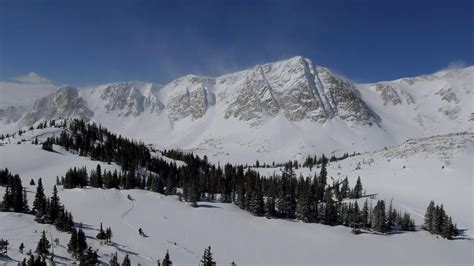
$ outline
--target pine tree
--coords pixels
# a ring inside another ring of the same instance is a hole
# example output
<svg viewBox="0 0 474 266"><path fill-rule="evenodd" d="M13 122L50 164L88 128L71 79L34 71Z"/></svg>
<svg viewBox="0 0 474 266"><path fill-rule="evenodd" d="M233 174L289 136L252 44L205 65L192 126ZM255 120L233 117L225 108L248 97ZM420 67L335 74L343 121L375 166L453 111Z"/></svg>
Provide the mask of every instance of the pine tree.
<svg viewBox="0 0 474 266"><path fill-rule="evenodd" d="M342 184L340 190L340 195L342 199L349 197L350 189L349 184L349 180L348 182L347 176L342 182Z"/></svg>
<svg viewBox="0 0 474 266"><path fill-rule="evenodd" d="M376 205L373 211L374 215L374 222L373 220L375 230L384 233L387 231L386 221L385 207L385 203L383 200L379 200Z"/></svg>
<svg viewBox="0 0 474 266"><path fill-rule="evenodd" d="M62 211L63 210L60 201L58 194L57 188L55 185L53 188L53 193L51 198L48 210L49 219L50 218L52 222L55 222L58 217Z"/></svg>
<svg viewBox="0 0 474 266"><path fill-rule="evenodd" d="M8 240L4 239L0 239L0 257L4 257L7 256L7 252L9 243Z"/></svg>
<svg viewBox="0 0 474 266"><path fill-rule="evenodd" d="M106 230L105 234L106 240L107 243L111 243L111 241L113 234L111 228L112 227L108 227Z"/></svg>
<svg viewBox="0 0 474 266"><path fill-rule="evenodd" d="M428 232L433 232L434 226L434 219L435 205L434 201L430 201L430 202L425 213L424 224L423 226L425 230L430 231Z"/></svg>
<svg viewBox="0 0 474 266"><path fill-rule="evenodd" d="M29 211L29 207L27 197L27 193L25 188L23 188L23 198L22 202L23 206L22 207L22 211L26 213L27 212Z"/></svg>
<svg viewBox="0 0 474 266"><path fill-rule="evenodd" d="M49 250L51 246L46 236L46 234L44 230L42 231L42 235L37 245L35 252L36 253L43 257L49 254Z"/></svg>
<svg viewBox="0 0 474 266"><path fill-rule="evenodd" d="M362 185L360 178L360 176L359 176L353 190L353 198L358 199L362 197L363 188Z"/></svg>
<svg viewBox="0 0 474 266"><path fill-rule="evenodd" d="M105 240L106 238L106 234L104 230L103 229L102 223L100 223L100 228L99 232L96 237L97 239L101 240Z"/></svg>
<svg viewBox="0 0 474 266"><path fill-rule="evenodd" d="M77 231L78 230L74 229L71 231L71 235L70 240L67 245L68 249L68 252L73 256L71 257L76 257L77 255L77 241L78 243L77 235Z"/></svg>
<svg viewBox="0 0 474 266"><path fill-rule="evenodd" d="M312 204L310 193L307 188L302 192L300 194L297 203L296 217L300 220L307 223L307 222L311 222L312 218L311 215L311 202Z"/></svg>
<svg viewBox="0 0 474 266"><path fill-rule="evenodd" d="M332 196L333 198L332 192L330 188L328 188L325 193L325 197L324 204L325 202L324 215L324 224L330 225L334 225L336 223L337 219L337 211Z"/></svg>
<svg viewBox="0 0 474 266"><path fill-rule="evenodd" d="M109 265L112 266L120 266L120 265L118 261L118 257L116 252L115 255L114 253L109 261Z"/></svg>
<svg viewBox="0 0 474 266"><path fill-rule="evenodd" d="M162 262L162 266L171 266L172 264L172 260L171 262L170 256L168 250L167 251L164 258Z"/></svg>
<svg viewBox="0 0 474 266"><path fill-rule="evenodd" d="M262 189L260 184L258 184L258 186L257 191L256 191L252 200L251 209L252 207L252 213L256 216L263 216L265 213L264 203Z"/></svg>
<svg viewBox="0 0 474 266"><path fill-rule="evenodd" d="M101 188L103 187L103 183L102 172L100 164L97 164L96 170L95 174L96 172L97 183L97 187Z"/></svg>
<svg viewBox="0 0 474 266"><path fill-rule="evenodd" d="M210 246L204 250L204 253L201 260L202 266L213 266L217 264L214 262L211 250L211 248Z"/></svg>
<svg viewBox="0 0 474 266"><path fill-rule="evenodd" d="M366 198L366 202L365 200L361 214L361 218L363 228L364 227L370 227L369 218L369 212L368 201Z"/></svg>
<svg viewBox="0 0 474 266"><path fill-rule="evenodd" d="M361 214L357 201L355 201L353 207L352 218L353 216L352 221L353 225L350 227L360 228L362 224Z"/></svg>
<svg viewBox="0 0 474 266"><path fill-rule="evenodd" d="M97 255L97 250L95 251L90 248L92 247L88 247L84 254L81 258L80 261L80 265L88 266L91 265L97 265L99 262L98 257L99 259L98 253Z"/></svg>
<svg viewBox="0 0 474 266"><path fill-rule="evenodd" d="M443 233L442 232L443 224L444 226L446 216L443 205L440 206L436 205L435 210L434 220L433 224L434 226L434 233L439 234Z"/></svg>
<svg viewBox="0 0 474 266"><path fill-rule="evenodd" d="M127 253L123 260L121 265L124 266L131 266L131 262L128 255Z"/></svg>
<svg viewBox="0 0 474 266"><path fill-rule="evenodd" d="M385 229L390 230L395 224L396 217L397 215L395 211L394 213L393 204L393 200L391 200L390 203L389 208L387 214L387 222L386 224L387 228Z"/></svg>
<svg viewBox="0 0 474 266"><path fill-rule="evenodd" d="M32 266L35 265L35 257L31 254L27 262L27 264L28 266Z"/></svg>
<svg viewBox="0 0 474 266"><path fill-rule="evenodd" d="M76 254L80 257L82 257L88 246L87 244L86 237L82 229L80 227L77 234L77 241L76 250Z"/></svg>

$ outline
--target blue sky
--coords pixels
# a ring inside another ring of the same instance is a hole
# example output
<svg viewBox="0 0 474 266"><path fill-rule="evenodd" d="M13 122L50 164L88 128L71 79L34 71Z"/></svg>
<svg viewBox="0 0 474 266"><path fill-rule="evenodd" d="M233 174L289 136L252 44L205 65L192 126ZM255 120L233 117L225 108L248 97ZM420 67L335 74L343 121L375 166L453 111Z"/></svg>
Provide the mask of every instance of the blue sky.
<svg viewBox="0 0 474 266"><path fill-rule="evenodd" d="M83 85L114 81L139 80L165 83L180 76L190 73L213 76L245 68L260 63L275 61L299 55L312 59L316 64L326 66L356 81L363 82L385 80L434 72L450 64L460 64L470 65L474 64L473 39L474 11L472 1L408 1L404 0L342 1L233 1L229 0L215 1L39 1L16 1L0 0L0 80L24 74L33 71L56 82Z"/></svg>

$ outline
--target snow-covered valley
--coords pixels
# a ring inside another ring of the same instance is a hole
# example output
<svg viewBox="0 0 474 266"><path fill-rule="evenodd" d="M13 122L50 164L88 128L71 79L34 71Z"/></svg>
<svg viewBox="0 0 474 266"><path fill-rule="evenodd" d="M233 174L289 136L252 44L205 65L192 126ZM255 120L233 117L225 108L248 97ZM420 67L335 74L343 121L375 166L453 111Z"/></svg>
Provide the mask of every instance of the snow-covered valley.
<svg viewBox="0 0 474 266"><path fill-rule="evenodd" d="M352 184L360 176L367 194L376 193L378 199L394 200L395 207L408 212L413 216L418 227L422 224L425 209L430 200L442 202L453 217L462 233L458 240L446 240L422 230L389 235L371 234L353 235L350 228L339 226L328 226L291 220L256 217L234 205L214 202L199 202L200 208L192 208L187 203L179 201L177 196L168 196L148 191L87 188L59 189L59 195L66 208L72 212L76 223L82 223L90 245L98 249L101 261L108 263L111 254L118 252L120 260L128 253L134 264L154 265L168 250L175 265L197 265L204 249L211 244L217 265L226 265L233 261L240 265L252 265L383 264L460 264L471 265L473 261L474 240L473 235L474 226L472 201L474 141L472 133L457 134L443 135L426 139L414 139L399 146L348 158L328 164L328 176L337 179L347 176ZM18 145L19 138L0 146L0 168L7 167L13 173L18 173L27 189L30 205L33 200L35 187L28 185L30 180L42 177L46 194L50 195L57 176L62 176L68 168L86 166L91 170L99 163L103 169L114 170L120 166L90 160L67 151L58 146L53 147L56 152L48 152L29 142L37 136L41 138L58 133L54 128L25 132L22 137L25 141ZM70 255L65 248L70 234L58 232L53 226L37 224L31 215L1 212L0 236L10 240L9 263L20 261L25 257L16 248L23 242L26 246L25 250L34 249L42 229L46 229L53 239L59 237L59 245L54 247L57 263L71 264ZM106 226L111 226L114 234L112 245L100 245L95 236L101 222ZM311 175L320 170L299 167L295 174ZM258 168L263 175L279 172L280 168ZM137 229L142 227L147 237L137 235ZM134 201L126 198L129 193ZM0 188L2 195L5 188Z"/></svg>

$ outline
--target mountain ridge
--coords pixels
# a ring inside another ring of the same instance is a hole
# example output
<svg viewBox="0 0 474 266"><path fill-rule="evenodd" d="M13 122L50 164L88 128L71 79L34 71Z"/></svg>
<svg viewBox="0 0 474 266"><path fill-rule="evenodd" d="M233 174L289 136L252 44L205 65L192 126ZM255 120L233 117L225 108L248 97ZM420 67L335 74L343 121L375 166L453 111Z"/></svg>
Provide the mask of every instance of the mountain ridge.
<svg viewBox="0 0 474 266"><path fill-rule="evenodd" d="M21 127L27 127L44 120L63 118L79 118L100 123L119 133L154 144L161 148L179 148L211 154L215 161L250 161L263 155L264 159L271 160L287 159L288 155L299 158L306 154L369 150L399 143L408 138L472 130L472 81L474 74L474 67L439 71L433 74L365 84L358 84L337 75L326 68L313 64L311 60L298 56L286 60L258 65L248 69L215 77L187 75L163 85L139 82L117 82L80 89L69 87L67 96L60 95L63 88L38 100L20 117L17 112L14 119L0 119L5 129L16 130Z"/></svg>

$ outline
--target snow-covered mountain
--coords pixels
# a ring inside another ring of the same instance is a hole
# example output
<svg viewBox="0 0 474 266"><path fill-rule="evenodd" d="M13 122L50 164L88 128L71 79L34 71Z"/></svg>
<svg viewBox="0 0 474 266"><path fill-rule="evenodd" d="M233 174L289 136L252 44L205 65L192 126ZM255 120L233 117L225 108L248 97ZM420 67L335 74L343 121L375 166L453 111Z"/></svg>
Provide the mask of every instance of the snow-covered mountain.
<svg viewBox="0 0 474 266"><path fill-rule="evenodd" d="M187 75L162 86L138 82L121 82L79 89L64 87L50 95L37 100L29 109L11 118L0 119L4 129L12 131L44 120L77 117L97 122L116 132L154 144L161 148L181 148L207 154L212 161L252 162L256 160L275 161L300 158L308 154L341 152L364 151L397 144L409 138L463 131L473 131L473 87L474 67L441 71L430 75L369 84L356 84L302 57L295 57L284 61L254 66L246 70L217 77L206 77Z"/></svg>

